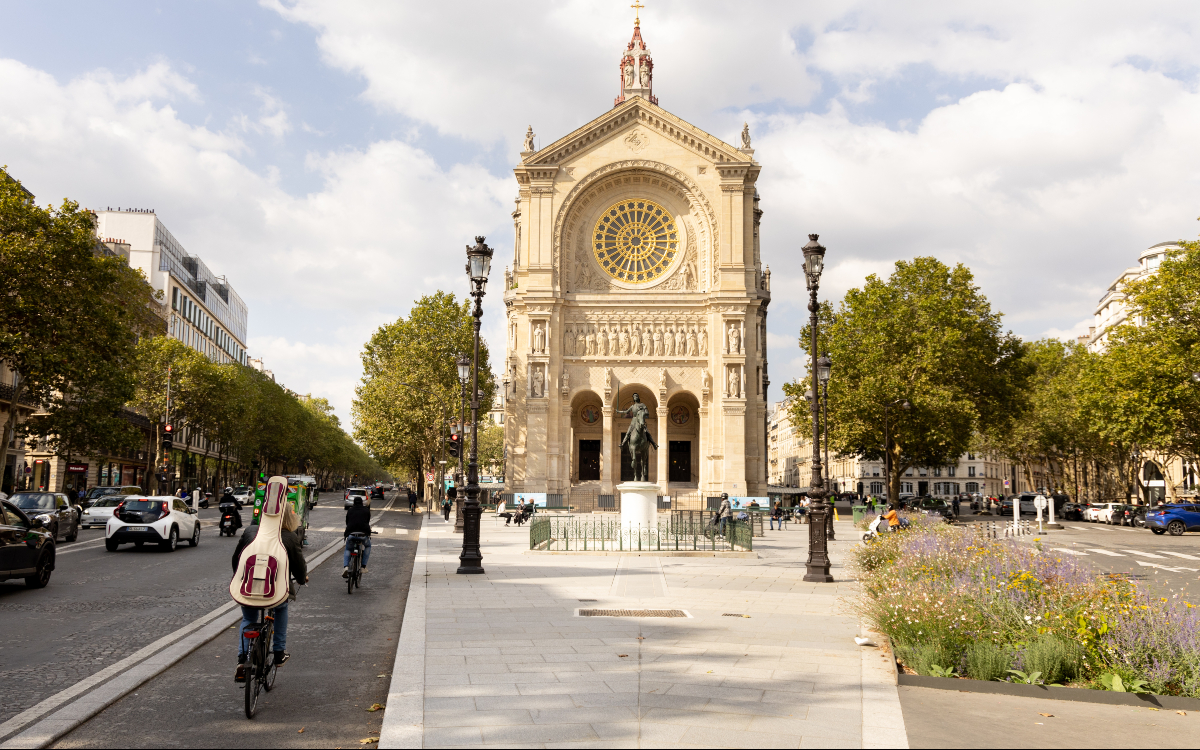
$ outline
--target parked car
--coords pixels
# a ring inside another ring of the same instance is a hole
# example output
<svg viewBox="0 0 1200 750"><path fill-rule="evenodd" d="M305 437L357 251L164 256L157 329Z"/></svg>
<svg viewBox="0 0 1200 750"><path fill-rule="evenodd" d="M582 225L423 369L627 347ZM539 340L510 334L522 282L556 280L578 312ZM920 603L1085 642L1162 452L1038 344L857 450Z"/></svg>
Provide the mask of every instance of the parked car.
<svg viewBox="0 0 1200 750"><path fill-rule="evenodd" d="M1089 505L1084 514L1086 521L1097 522L1111 523L1112 516L1115 509L1123 505L1119 503L1094 503Z"/></svg>
<svg viewBox="0 0 1200 750"><path fill-rule="evenodd" d="M116 486L112 487L94 487L88 490L86 494L79 497L79 504L81 508L85 510L100 498L113 495L123 496L130 495L139 495L143 494L142 488L138 486Z"/></svg>
<svg viewBox="0 0 1200 750"><path fill-rule="evenodd" d="M123 495L106 495L94 501L91 506L84 510L80 518L80 528L90 528L96 526L105 527L119 504L124 501L127 496Z"/></svg>
<svg viewBox="0 0 1200 750"><path fill-rule="evenodd" d="M79 513L69 505L68 498L64 493L42 492L18 492L10 497L10 501L31 519L40 519L44 528L49 532L56 542L60 534L64 534L64 541L74 542L77 538L79 527Z"/></svg>
<svg viewBox="0 0 1200 750"><path fill-rule="evenodd" d="M55 540L38 517L31 517L11 502L0 500L0 581L23 577L27 588L41 588L47 585L55 564Z"/></svg>
<svg viewBox="0 0 1200 750"><path fill-rule="evenodd" d="M1085 506L1081 504L1072 502L1065 502L1057 511L1057 517L1062 520L1073 521L1083 521L1083 513Z"/></svg>
<svg viewBox="0 0 1200 750"><path fill-rule="evenodd" d="M181 499L171 496L134 496L125 498L117 507L113 515L107 522L105 546L108 551L116 551L121 543L132 543L139 547L148 542L158 544L163 551L171 552L176 548L180 539L187 539L193 548L199 544L201 524L196 512Z"/></svg>
<svg viewBox="0 0 1200 750"><path fill-rule="evenodd" d="M1137 527L1144 527L1146 507L1142 505L1122 504L1119 512L1114 512L1114 518L1113 523L1124 526Z"/></svg>
<svg viewBox="0 0 1200 750"><path fill-rule="evenodd" d="M356 487L346 488L344 495L344 507L348 509L353 506L353 500L355 496L363 498L363 505L369 508L371 504L372 497L366 488Z"/></svg>
<svg viewBox="0 0 1200 750"><path fill-rule="evenodd" d="M1152 509L1148 509L1145 515L1145 525L1156 534L1162 534L1168 532L1172 535L1177 536L1181 535L1186 531L1200 531L1200 505L1186 504L1170 504L1158 506Z"/></svg>

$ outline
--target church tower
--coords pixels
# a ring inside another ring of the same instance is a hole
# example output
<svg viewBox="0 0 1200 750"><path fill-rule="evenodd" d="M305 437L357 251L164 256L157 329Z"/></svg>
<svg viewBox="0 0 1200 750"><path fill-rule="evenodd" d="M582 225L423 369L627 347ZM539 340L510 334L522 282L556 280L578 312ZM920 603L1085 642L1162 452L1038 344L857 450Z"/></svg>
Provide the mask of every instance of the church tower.
<svg viewBox="0 0 1200 750"><path fill-rule="evenodd" d="M766 313L770 298L769 272L760 261L756 181L761 167L753 158L748 129L743 129L741 148L730 145L660 108L653 92L654 63L638 23L619 59L620 89L611 110L537 151L531 127L514 173L519 191L514 213L515 258L505 275L507 487L508 491L612 495L617 484L632 479L630 460L621 443L628 421L613 413L629 406L635 392L650 409L648 425L659 445L650 455L651 477L665 495L684 494L696 499L727 492L735 496L766 496Z"/></svg>

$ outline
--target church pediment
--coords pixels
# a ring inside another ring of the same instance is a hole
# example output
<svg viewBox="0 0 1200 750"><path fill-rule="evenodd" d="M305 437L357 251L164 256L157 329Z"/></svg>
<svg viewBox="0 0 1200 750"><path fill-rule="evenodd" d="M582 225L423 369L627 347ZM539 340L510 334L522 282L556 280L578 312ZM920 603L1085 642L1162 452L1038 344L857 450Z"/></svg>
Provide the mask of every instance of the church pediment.
<svg viewBox="0 0 1200 750"><path fill-rule="evenodd" d="M744 169L757 171L751 156L640 97L632 97L585 125L538 151L526 154L516 171L529 173L555 168L572 160L580 154L601 144L620 139L632 139L627 145L636 153L642 145L637 142L638 133L630 129L638 126L669 140L717 165L744 165Z"/></svg>

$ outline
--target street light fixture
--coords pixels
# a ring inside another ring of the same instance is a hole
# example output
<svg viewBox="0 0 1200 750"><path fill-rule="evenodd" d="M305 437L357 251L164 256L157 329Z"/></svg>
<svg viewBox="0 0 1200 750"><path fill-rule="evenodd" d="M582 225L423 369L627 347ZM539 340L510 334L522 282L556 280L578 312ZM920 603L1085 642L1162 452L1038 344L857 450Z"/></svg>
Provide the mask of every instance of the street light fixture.
<svg viewBox="0 0 1200 750"><path fill-rule="evenodd" d="M480 521L481 511L478 500L480 491L478 469L478 411L480 406L478 382L482 303L490 270L493 250L485 244L485 236L476 236L475 246L467 246L467 260L466 269L472 283L471 295L475 301L473 315L473 354L471 372L471 443L467 482L467 500L464 510L464 537L458 574L484 574L480 544Z"/></svg>
<svg viewBox="0 0 1200 750"><path fill-rule="evenodd" d="M821 458L821 422L820 405L817 397L819 385L819 364L817 359L819 303L817 297L826 249L818 243L818 234L810 234L808 243L802 248L807 285L810 296L808 307L810 314L811 394L810 404L813 425L813 463L812 476L808 495L815 501L810 510L809 552L804 582L832 582L825 527L827 510L825 499L829 495L824 488Z"/></svg>
<svg viewBox="0 0 1200 750"><path fill-rule="evenodd" d="M828 383L831 375L832 361L827 353L817 360L817 375L822 387L822 415L825 471L829 476L830 492L836 492L834 485L829 455L828 420ZM836 540L833 523L834 507L832 503L826 518L826 531L828 540Z"/></svg>

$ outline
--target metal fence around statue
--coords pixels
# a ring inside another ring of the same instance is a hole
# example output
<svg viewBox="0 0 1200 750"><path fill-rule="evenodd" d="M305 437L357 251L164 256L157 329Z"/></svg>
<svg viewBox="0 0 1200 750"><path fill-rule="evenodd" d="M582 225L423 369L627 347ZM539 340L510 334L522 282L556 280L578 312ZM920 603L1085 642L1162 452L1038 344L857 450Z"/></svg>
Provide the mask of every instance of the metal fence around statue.
<svg viewBox="0 0 1200 750"><path fill-rule="evenodd" d="M710 518L711 514L675 514L649 528L639 527L625 530L618 519L546 518L537 518L530 524L530 550L553 551L679 551L748 552L753 550L753 535L751 526L748 522L729 520L723 530Z"/></svg>

